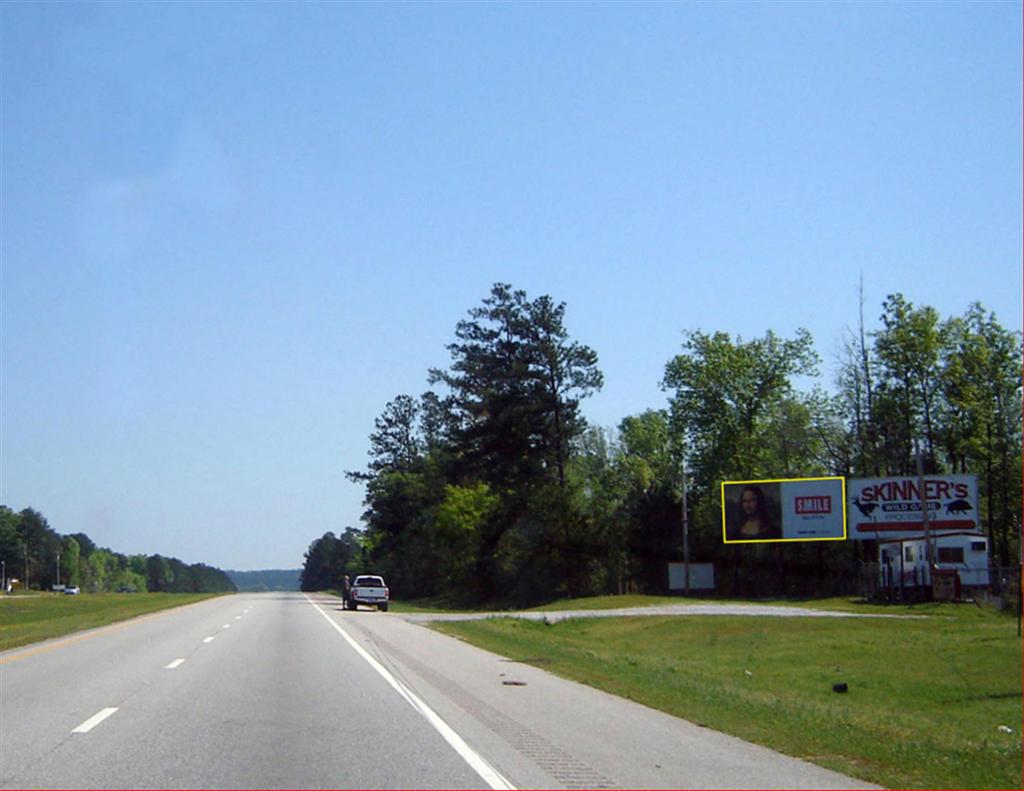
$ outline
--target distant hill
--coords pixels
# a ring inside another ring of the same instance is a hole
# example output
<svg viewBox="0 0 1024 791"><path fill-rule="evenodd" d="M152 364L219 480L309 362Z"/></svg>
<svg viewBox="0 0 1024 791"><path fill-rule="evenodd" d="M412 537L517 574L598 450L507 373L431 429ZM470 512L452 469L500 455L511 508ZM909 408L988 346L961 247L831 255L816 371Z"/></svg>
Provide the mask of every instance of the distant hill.
<svg viewBox="0 0 1024 791"><path fill-rule="evenodd" d="M239 592L294 591L300 590L300 579L301 569L272 569L268 570L246 571L227 570L226 574L235 585Z"/></svg>

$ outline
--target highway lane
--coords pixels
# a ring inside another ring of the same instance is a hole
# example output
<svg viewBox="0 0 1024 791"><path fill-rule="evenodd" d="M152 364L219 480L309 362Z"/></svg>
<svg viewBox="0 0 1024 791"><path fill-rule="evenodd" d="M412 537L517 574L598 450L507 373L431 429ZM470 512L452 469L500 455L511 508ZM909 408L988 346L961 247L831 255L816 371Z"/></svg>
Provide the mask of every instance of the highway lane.
<svg viewBox="0 0 1024 791"><path fill-rule="evenodd" d="M5 787L116 788L263 788L360 787L484 788L478 773L446 743L442 736L362 659L301 595L226 596L62 644L0 656L0 785ZM112 708L117 710L86 732L72 732L99 713Z"/></svg>
<svg viewBox="0 0 1024 791"><path fill-rule="evenodd" d="M321 595L257 594L222 597L116 627L0 655L0 787L206 788L603 788L855 788L865 784L480 650L389 613L343 611L337 598ZM115 708L85 732L72 732Z"/></svg>
<svg viewBox="0 0 1024 791"><path fill-rule="evenodd" d="M188 658L201 646L204 639L222 629L225 619L233 619L239 609L235 601L216 599L192 606L180 608L0 654L0 782L5 782L56 749L81 723L115 701L124 701L161 678L155 671L177 658Z"/></svg>

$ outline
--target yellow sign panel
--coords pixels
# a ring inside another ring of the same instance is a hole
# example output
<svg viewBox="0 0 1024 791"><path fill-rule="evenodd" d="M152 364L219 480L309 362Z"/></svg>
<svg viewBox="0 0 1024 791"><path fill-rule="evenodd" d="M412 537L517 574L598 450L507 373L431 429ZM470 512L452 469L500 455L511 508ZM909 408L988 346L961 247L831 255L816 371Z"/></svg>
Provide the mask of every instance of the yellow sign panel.
<svg viewBox="0 0 1024 791"><path fill-rule="evenodd" d="M846 539L846 512L845 479L839 476L813 478L730 481L721 483L722 495L723 539L725 543L754 543L810 541L840 541Z"/></svg>

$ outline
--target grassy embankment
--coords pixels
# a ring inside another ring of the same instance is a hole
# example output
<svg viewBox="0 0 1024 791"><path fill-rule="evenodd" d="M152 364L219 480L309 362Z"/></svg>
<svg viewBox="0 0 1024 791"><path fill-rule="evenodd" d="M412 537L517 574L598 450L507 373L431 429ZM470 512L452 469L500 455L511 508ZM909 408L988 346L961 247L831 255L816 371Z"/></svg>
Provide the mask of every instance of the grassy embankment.
<svg viewBox="0 0 1024 791"><path fill-rule="evenodd" d="M436 624L436 628L487 649L704 725L887 787L926 788L1021 788L1021 642L1016 633L1016 618L968 605L873 606L845 598L796 604L818 609L932 616L922 620L726 616L575 619L551 625L511 619ZM600 599L555 603L542 609L606 608L675 601L640 597L604 597ZM847 694L833 692L834 683L848 683Z"/></svg>
<svg viewBox="0 0 1024 791"><path fill-rule="evenodd" d="M124 594L85 594L70 596L57 593L43 593L30 595L0 596L0 651L105 625L153 612L199 601L216 594L176 594L168 593Z"/></svg>

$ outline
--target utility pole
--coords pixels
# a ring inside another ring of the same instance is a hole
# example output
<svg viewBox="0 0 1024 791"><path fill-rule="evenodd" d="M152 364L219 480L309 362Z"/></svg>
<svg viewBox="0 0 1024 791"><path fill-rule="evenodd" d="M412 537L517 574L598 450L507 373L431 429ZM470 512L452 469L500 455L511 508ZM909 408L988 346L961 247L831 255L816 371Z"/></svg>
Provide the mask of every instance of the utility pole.
<svg viewBox="0 0 1024 791"><path fill-rule="evenodd" d="M60 554L58 551L56 554L56 580L58 589L60 585Z"/></svg>
<svg viewBox="0 0 1024 791"><path fill-rule="evenodd" d="M685 582L685 595L690 596L690 562L688 532L687 485L685 466L685 455L681 460L681 465L680 469L681 477L681 492L684 566Z"/></svg>
<svg viewBox="0 0 1024 791"><path fill-rule="evenodd" d="M28 591L29 589L29 550L28 543L26 540L25 547L25 590Z"/></svg>

